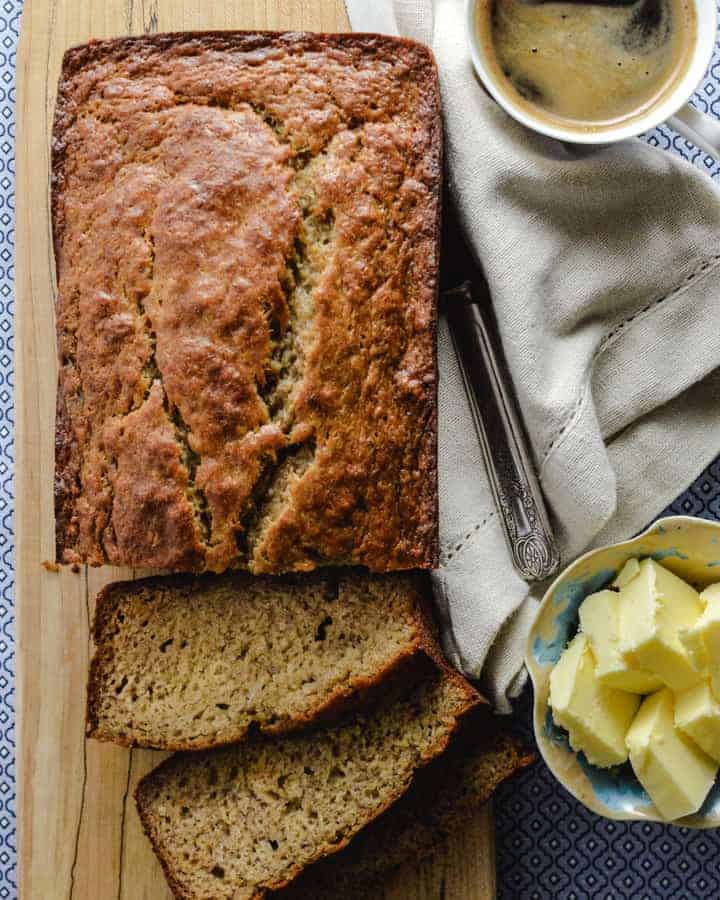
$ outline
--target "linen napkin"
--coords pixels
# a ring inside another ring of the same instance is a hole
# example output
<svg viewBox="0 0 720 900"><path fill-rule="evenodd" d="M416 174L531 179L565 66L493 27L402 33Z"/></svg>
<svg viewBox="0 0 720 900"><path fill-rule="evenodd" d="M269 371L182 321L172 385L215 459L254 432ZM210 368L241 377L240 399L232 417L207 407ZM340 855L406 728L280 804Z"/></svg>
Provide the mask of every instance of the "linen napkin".
<svg viewBox="0 0 720 900"><path fill-rule="evenodd" d="M605 148L575 149L537 135L514 122L486 94L472 72L464 25L464 0L346 0L352 29L405 35L432 46L439 68L445 127L446 172L460 224L483 267L489 286L505 353L565 563L591 545L628 538L670 502L720 452L720 191L710 179L682 160L635 139ZM511 567L445 322L440 323L439 418L441 567L433 579L448 654L470 676L479 679L498 710L505 711L524 683L523 649L541 588L530 590Z"/></svg>

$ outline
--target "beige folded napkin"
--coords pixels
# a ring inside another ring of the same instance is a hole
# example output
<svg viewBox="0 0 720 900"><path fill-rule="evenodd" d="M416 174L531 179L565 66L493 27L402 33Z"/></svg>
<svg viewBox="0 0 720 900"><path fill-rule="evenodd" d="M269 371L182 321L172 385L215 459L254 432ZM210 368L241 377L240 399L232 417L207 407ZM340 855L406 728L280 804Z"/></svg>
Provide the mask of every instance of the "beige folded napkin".
<svg viewBox="0 0 720 900"><path fill-rule="evenodd" d="M720 191L710 179L682 160L634 139L612 147L578 151L530 132L510 119L485 93L473 74L464 32L464 0L346 0L353 30L403 34L431 45L437 59L444 107L447 176L462 226L483 265L490 288L507 359L531 442L542 486L554 518L564 563L590 546L631 536L666 505L720 452ZM479 678L498 709L506 711L524 682L523 653L539 590L531 592L511 567L445 325L440 323L440 460L441 568L433 577L448 653L468 675Z"/></svg>

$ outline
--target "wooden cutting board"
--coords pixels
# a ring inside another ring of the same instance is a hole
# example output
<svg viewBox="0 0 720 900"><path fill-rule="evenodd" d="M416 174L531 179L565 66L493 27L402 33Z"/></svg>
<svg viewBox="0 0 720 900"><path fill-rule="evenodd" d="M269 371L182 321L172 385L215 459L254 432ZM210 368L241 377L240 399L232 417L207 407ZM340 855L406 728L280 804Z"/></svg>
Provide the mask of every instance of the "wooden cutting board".
<svg viewBox="0 0 720 900"><path fill-rule="evenodd" d="M49 210L49 145L56 84L64 49L74 44L95 38L159 31L230 28L348 31L348 21L340 0L25 0L18 60L17 128L16 337L16 479L18 731L17 769L20 897L26 900L166 900L170 897L160 870L139 827L132 795L137 780L164 756L150 751L130 751L84 739L85 677L90 650L88 631L94 595L105 582L138 573L112 568L51 572L41 562L54 559L53 460L56 362L53 309L54 282ZM487 809L478 813L462 835L439 848L433 859L420 866L409 866L389 878L377 900L482 900L495 896L492 813Z"/></svg>

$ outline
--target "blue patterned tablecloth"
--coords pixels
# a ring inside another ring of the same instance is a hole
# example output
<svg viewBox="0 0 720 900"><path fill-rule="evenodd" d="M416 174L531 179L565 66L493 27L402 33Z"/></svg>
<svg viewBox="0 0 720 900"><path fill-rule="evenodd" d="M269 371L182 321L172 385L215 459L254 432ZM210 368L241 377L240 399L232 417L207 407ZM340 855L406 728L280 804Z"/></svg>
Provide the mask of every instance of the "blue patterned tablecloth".
<svg viewBox="0 0 720 900"><path fill-rule="evenodd" d="M13 517L14 491L13 482L14 448L13 370L14 254L14 218L15 64L22 0L1 0L0 5L0 560L0 899L7 900L17 897L16 876L15 732L14 713L14 568Z"/></svg>
<svg viewBox="0 0 720 900"><path fill-rule="evenodd" d="M641 823L628 824L606 821L588 812L558 785L540 761L500 790L496 799L498 886L499 900L617 900L624 897L634 900L713 900L720 897L720 832L701 832ZM0 874L0 900L17 898L15 821L14 630L13 590L14 586L13 504L14 426L13 392L15 55L23 0L0 0L0 557ZM667 511L720 519L720 456ZM713 177L720 177L720 164L664 126L645 137L651 143L682 155ZM699 108L720 118L720 42L709 75L693 101ZM518 719L531 741L529 691L519 704Z"/></svg>

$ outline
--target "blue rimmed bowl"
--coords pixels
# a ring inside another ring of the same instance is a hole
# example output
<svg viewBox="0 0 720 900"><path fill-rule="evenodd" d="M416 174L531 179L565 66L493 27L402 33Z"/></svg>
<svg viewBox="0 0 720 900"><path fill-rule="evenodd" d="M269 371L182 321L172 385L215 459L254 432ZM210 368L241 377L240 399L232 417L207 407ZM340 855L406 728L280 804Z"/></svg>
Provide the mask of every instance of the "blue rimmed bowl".
<svg viewBox="0 0 720 900"><path fill-rule="evenodd" d="M663 821L649 797L635 777L629 764L609 769L601 769L588 763L583 754L571 750L565 732L554 724L548 703L550 674L564 648L577 631L579 606L587 595L609 586L627 559L651 557L700 589L720 579L720 523L684 516L661 518L644 532L631 540L590 551L571 564L554 582L544 596L529 636L526 652L526 663L534 688L534 728L537 744L548 767L564 787L590 810L611 819ZM696 828L720 827L720 779L715 784L699 813L677 820L674 824Z"/></svg>

